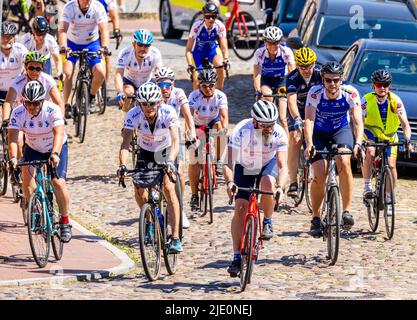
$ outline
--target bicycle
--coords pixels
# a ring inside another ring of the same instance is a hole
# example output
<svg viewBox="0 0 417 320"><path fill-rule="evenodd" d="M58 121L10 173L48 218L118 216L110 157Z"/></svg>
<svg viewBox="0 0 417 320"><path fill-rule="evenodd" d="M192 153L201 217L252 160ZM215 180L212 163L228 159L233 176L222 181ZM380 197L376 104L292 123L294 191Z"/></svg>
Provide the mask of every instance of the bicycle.
<svg viewBox="0 0 417 320"><path fill-rule="evenodd" d="M166 165L164 164L145 167L144 162L140 161L135 169L127 171L127 175L132 175L135 186L148 189L148 201L140 208L139 225L139 240L141 259L146 276L150 281L154 281L158 279L161 267L161 250L162 252L167 272L171 275L175 274L177 267L177 253L169 253L169 249L171 234L169 216L167 212L167 204L163 189L163 174L166 173ZM176 173L176 180L169 175L170 181L174 183L178 198L181 199L181 190L178 173ZM183 237L182 226L182 204L179 200L180 208L179 237L181 241ZM126 189L125 181L125 177L119 177L119 185Z"/></svg>
<svg viewBox="0 0 417 320"><path fill-rule="evenodd" d="M262 229L261 222L260 211L257 199L258 195L272 195L276 197L277 201L279 201L280 193L274 194L273 192L261 190L257 188L250 188L236 187L232 192L237 192L238 190L247 191L250 193L248 209L245 219L240 245L241 262L240 281L240 288L242 293L246 288L247 284L251 283L251 279L254 265L258 258L260 249L263 249ZM229 200L229 205L233 204L233 195Z"/></svg>
<svg viewBox="0 0 417 320"><path fill-rule="evenodd" d="M54 203L54 199L53 195L54 191L51 175L52 171L56 177L56 169L49 162L49 160L35 160L37 161L18 162L17 167L28 166L33 166L35 169L35 174L36 188L30 197L28 202L27 217L27 226L31 251L37 265L41 268L45 267L48 262L51 244L53 251L56 260L61 260L63 253L63 243L61 237L59 219L59 213L54 209L57 207Z"/></svg>
<svg viewBox="0 0 417 320"><path fill-rule="evenodd" d="M203 71L203 70L212 69L219 69L224 68L226 75L227 80L229 78L229 74L228 70L225 65L215 66L211 63L209 61L208 57L204 57L202 64L202 67L198 68L194 68L192 72L189 72L188 68L187 71L188 72L190 76L190 79L193 83L194 79L193 76L194 72Z"/></svg>
<svg viewBox="0 0 417 320"><path fill-rule="evenodd" d="M248 11L241 11L239 5L239 1L235 0L232 12L227 20L225 26L227 33L227 39L233 50L238 58L245 61L253 57L260 43L260 35L257 23L253 16ZM198 19L201 19L202 11L198 11L194 16L191 23L191 27ZM252 5L257 1L252 1L251 3L245 2L245 4ZM222 5L227 5L230 1L225 1Z"/></svg>
<svg viewBox="0 0 417 320"><path fill-rule="evenodd" d="M75 137L78 137L80 143L84 143L87 121L87 116L90 111L90 103L89 98L92 75L91 71L88 65L88 59L97 57L102 53L101 51L95 52L90 52L89 49L84 49L80 51L73 51L68 54L73 57L79 58L79 69L76 80L75 89L71 98L73 121L75 128ZM97 103L99 107L98 114L103 114L107 104L107 97L106 82L104 80L102 85L97 94ZM76 97L76 102L74 105L74 97ZM109 51L106 55L112 55Z"/></svg>
<svg viewBox="0 0 417 320"><path fill-rule="evenodd" d="M403 143L392 143L388 141L379 142L379 143L364 141L363 146L366 148L373 147L377 148L376 156L373 162L371 179L374 179L374 189L370 197L364 197L363 202L367 209L368 220L372 232L374 232L378 229L380 211L384 210L384 216L387 236L389 240L394 236L395 217L395 195L393 181L393 176L390 168L388 164L388 148L403 145Z"/></svg>
<svg viewBox="0 0 417 320"><path fill-rule="evenodd" d="M339 155L351 155L353 151L339 151L337 145L332 145L330 150L317 150L315 154L321 154L326 156L327 166L327 176L324 196L323 205L321 209L321 222L322 220L321 228L323 237L323 241L327 241L328 258L330 261L330 265L334 265L337 261L338 257L340 237L340 227L344 227L341 221L341 214L340 195L338 183L336 179L337 171L335 157ZM313 148L310 153L310 159L312 158Z"/></svg>

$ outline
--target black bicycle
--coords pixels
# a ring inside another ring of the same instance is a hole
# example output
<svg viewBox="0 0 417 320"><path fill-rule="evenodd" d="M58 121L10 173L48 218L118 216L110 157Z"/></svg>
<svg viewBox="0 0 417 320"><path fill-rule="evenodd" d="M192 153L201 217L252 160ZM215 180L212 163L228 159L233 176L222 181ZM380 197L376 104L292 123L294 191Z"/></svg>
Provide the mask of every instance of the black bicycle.
<svg viewBox="0 0 417 320"><path fill-rule="evenodd" d="M92 52L88 49L84 49L80 51L73 51L69 53L69 56L74 57L79 59L79 70L77 76L75 87L71 100L73 121L75 128L75 136L79 138L80 143L84 143L87 121L87 116L90 112L90 90L92 79L92 73L88 65L89 59L95 58L101 55L102 51ZM107 102L107 98L106 81L104 80L102 85L97 94L98 113L103 114L106 108ZM112 55L108 51L107 55ZM74 97L76 101L74 102Z"/></svg>
<svg viewBox="0 0 417 320"><path fill-rule="evenodd" d="M390 143L389 141L385 141L376 143L374 142L364 141L363 145L366 148L372 147L377 148L375 160L373 161L371 178L373 181L373 191L370 195L366 196L363 200L367 210L368 219L370 227L373 233L377 230L379 222L380 211L384 211L385 226L388 239L392 239L394 234L395 218L395 196L392 172L388 164L388 148L393 147L400 146L404 143ZM410 157L409 152L405 157Z"/></svg>
<svg viewBox="0 0 417 320"><path fill-rule="evenodd" d="M132 176L133 182L136 187L145 188L148 190L148 201L141 207L139 219L139 241L142 264L147 278L151 281L157 280L159 276L161 267L161 250L162 252L167 272L171 275L175 273L177 268L177 253L170 253L169 247L172 234L170 217L167 211L167 202L163 190L163 175L166 174L166 164L147 167L143 161L139 161L136 168L132 170L128 170L127 174ZM179 201L180 207L179 236L181 242L183 237L182 226L182 209L180 180L177 172L174 179L170 174L169 177L170 181L175 183L175 187ZM119 180L119 185L126 187L123 176Z"/></svg>

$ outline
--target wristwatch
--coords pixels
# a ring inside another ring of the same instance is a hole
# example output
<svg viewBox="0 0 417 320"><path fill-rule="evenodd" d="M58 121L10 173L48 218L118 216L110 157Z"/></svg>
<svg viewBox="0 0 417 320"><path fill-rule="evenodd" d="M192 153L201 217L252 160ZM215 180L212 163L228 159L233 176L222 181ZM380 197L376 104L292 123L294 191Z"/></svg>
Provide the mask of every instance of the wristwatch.
<svg viewBox="0 0 417 320"><path fill-rule="evenodd" d="M52 153L52 155L56 155L59 159L60 156L59 153L55 151L55 152Z"/></svg>

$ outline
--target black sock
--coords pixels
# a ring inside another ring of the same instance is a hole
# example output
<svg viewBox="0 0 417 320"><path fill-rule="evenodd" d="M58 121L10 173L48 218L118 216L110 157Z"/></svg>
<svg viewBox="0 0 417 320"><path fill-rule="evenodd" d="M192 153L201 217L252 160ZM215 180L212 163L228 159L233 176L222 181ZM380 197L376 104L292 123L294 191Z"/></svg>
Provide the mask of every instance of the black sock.
<svg viewBox="0 0 417 320"><path fill-rule="evenodd" d="M95 100L95 95L92 95L90 92L89 96L89 100L92 101L94 98Z"/></svg>

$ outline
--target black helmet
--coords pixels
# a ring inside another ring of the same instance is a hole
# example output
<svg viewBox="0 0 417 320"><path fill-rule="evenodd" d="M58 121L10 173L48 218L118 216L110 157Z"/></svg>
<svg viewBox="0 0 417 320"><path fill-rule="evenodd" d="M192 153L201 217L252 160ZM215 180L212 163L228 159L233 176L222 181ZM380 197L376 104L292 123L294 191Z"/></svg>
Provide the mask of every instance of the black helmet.
<svg viewBox="0 0 417 320"><path fill-rule="evenodd" d="M339 63L335 61L329 61L331 62L327 62L322 66L321 70L321 74L323 77L323 75L328 73L333 74L337 74L342 75L344 71L343 66Z"/></svg>
<svg viewBox="0 0 417 320"><path fill-rule="evenodd" d="M213 3L211 2L207 2L203 7L202 11L205 15L206 13L218 15L219 14L219 10L217 6Z"/></svg>
<svg viewBox="0 0 417 320"><path fill-rule="evenodd" d="M41 16L37 16L34 21L33 24L33 30L37 33L46 34L49 30L49 25L45 17Z"/></svg>
<svg viewBox="0 0 417 320"><path fill-rule="evenodd" d="M379 69L377 70L376 70L372 73L371 78L372 82L383 83L391 83L392 81L392 75L387 71L383 69Z"/></svg>

